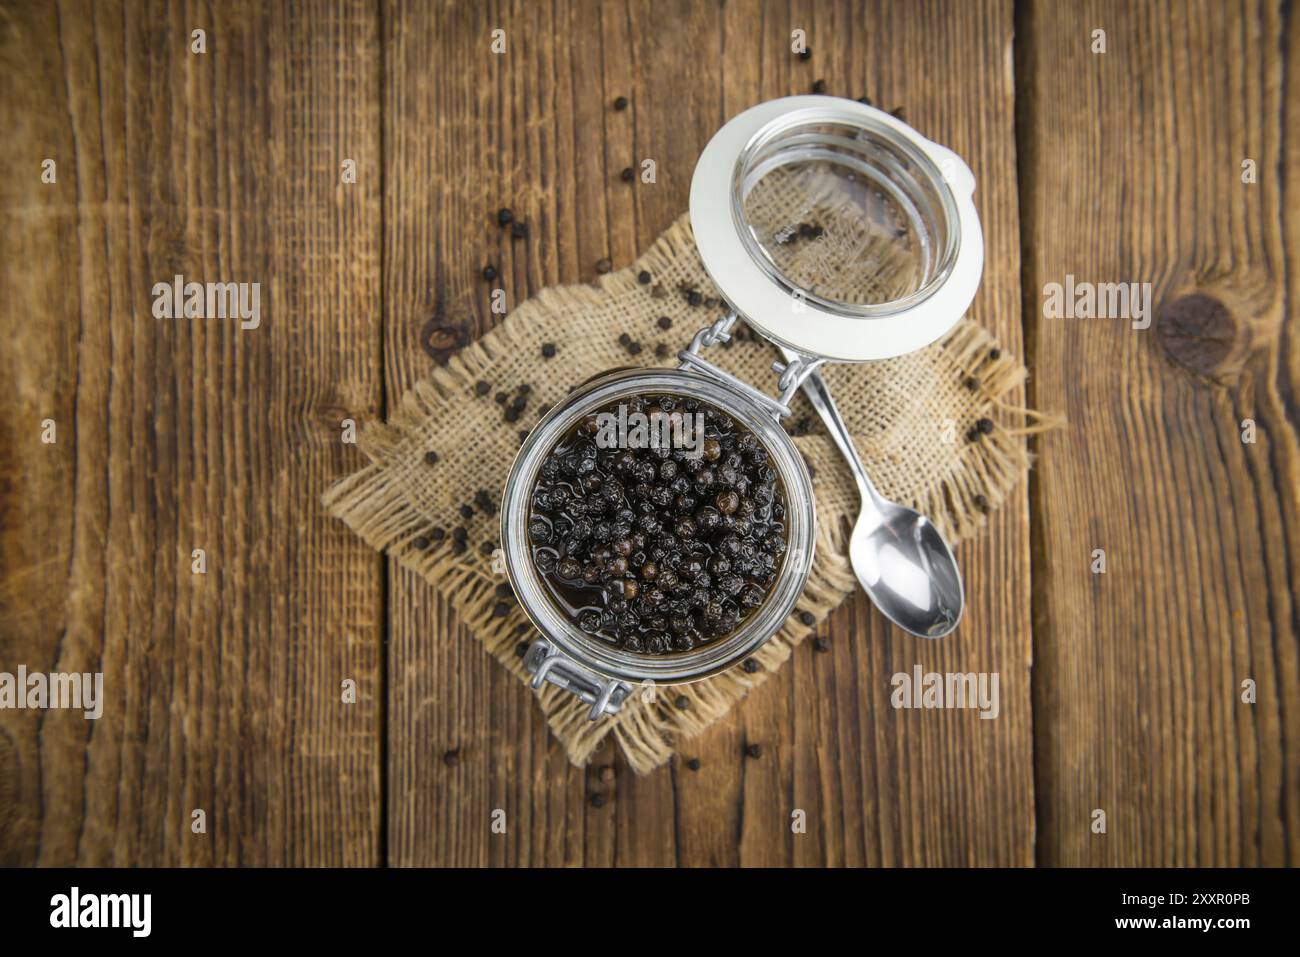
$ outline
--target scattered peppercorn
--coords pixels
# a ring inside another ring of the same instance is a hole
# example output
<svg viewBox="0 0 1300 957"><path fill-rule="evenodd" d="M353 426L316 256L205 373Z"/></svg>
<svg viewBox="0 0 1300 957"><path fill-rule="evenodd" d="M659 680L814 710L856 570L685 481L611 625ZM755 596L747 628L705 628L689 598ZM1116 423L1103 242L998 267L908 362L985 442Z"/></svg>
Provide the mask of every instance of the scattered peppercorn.
<svg viewBox="0 0 1300 957"><path fill-rule="evenodd" d="M541 349L541 354L544 358L549 359L555 356L557 351L556 346L553 342L547 342L542 344Z"/></svg>
<svg viewBox="0 0 1300 957"><path fill-rule="evenodd" d="M990 360L995 360L999 359L1001 354L1000 350L996 348L992 348L989 352L988 356Z"/></svg>
<svg viewBox="0 0 1300 957"><path fill-rule="evenodd" d="M452 544L453 554L458 555L463 554L467 549L467 542L461 539L455 539Z"/></svg>
<svg viewBox="0 0 1300 957"><path fill-rule="evenodd" d="M493 617L504 617L508 615L511 607L505 602L497 602L493 609Z"/></svg>
<svg viewBox="0 0 1300 957"><path fill-rule="evenodd" d="M439 456L437 452L432 450L430 450L425 453L424 458L425 463L429 465L436 465L439 460Z"/></svg>
<svg viewBox="0 0 1300 957"><path fill-rule="evenodd" d="M670 349L665 343L658 343L655 348L655 354L657 358L662 359L668 358L670 354Z"/></svg>
<svg viewBox="0 0 1300 957"><path fill-rule="evenodd" d="M527 224L521 221L516 221L511 224L511 232L512 238L520 239L528 237L528 229Z"/></svg>
<svg viewBox="0 0 1300 957"><path fill-rule="evenodd" d="M454 540L462 542L466 541L468 533L467 529L463 526L457 526L453 531L452 536Z"/></svg>
<svg viewBox="0 0 1300 957"><path fill-rule="evenodd" d="M634 177L634 173L631 167L625 167L620 174L620 178L625 182L632 182Z"/></svg>
<svg viewBox="0 0 1300 957"><path fill-rule="evenodd" d="M672 319L668 316L665 315L658 317L657 324L659 328L666 331L671 328L673 324Z"/></svg>
<svg viewBox="0 0 1300 957"><path fill-rule="evenodd" d="M522 383L516 388L519 395L527 395L531 393L532 388L529 383Z"/></svg>
<svg viewBox="0 0 1300 957"><path fill-rule="evenodd" d="M965 380L965 385L968 390L974 391L978 389L980 382L978 378L974 376L968 376Z"/></svg>
<svg viewBox="0 0 1300 957"><path fill-rule="evenodd" d="M515 651L516 655L521 658L525 657L529 648L529 643L521 641L516 644Z"/></svg>
<svg viewBox="0 0 1300 957"><path fill-rule="evenodd" d="M495 552L496 544L491 541L484 541L480 546L479 550L481 555L485 557L490 557Z"/></svg>
<svg viewBox="0 0 1300 957"><path fill-rule="evenodd" d="M485 265L482 271L482 277L486 280L490 281L496 279L498 274L494 266L490 265Z"/></svg>
<svg viewBox="0 0 1300 957"><path fill-rule="evenodd" d="M861 104L870 106L871 102L870 98L864 95L857 98L857 102L861 103Z"/></svg>
<svg viewBox="0 0 1300 957"><path fill-rule="evenodd" d="M989 511L989 504L987 499L983 494L978 494L973 497L973 503L980 512L987 515Z"/></svg>
<svg viewBox="0 0 1300 957"><path fill-rule="evenodd" d="M802 60L806 61L811 58L811 50L809 47L805 47L798 53L798 57Z"/></svg>
<svg viewBox="0 0 1300 957"><path fill-rule="evenodd" d="M412 547L422 551L428 548L430 544L430 539L422 535L414 538L411 543Z"/></svg>
<svg viewBox="0 0 1300 957"><path fill-rule="evenodd" d="M444 753L443 758L444 764L450 767L458 766L459 760L459 754L457 750L449 750Z"/></svg>
<svg viewBox="0 0 1300 957"><path fill-rule="evenodd" d="M471 519L475 514L473 509L468 505L462 505L459 509L459 513L463 519Z"/></svg>
<svg viewBox="0 0 1300 957"><path fill-rule="evenodd" d="M890 111L890 115L900 120L904 120L904 111L901 106L897 107Z"/></svg>
<svg viewBox="0 0 1300 957"><path fill-rule="evenodd" d="M440 541L444 540L446 536L446 532L444 528L440 526L433 526L428 533L429 537L434 541Z"/></svg>
<svg viewBox="0 0 1300 957"><path fill-rule="evenodd" d="M604 795L599 793L591 794L590 801L591 806L598 809L603 807L606 803L606 799Z"/></svg>
<svg viewBox="0 0 1300 957"><path fill-rule="evenodd" d="M980 432L987 434L993 432L994 424L991 418L983 417L976 422L976 426Z"/></svg>
<svg viewBox="0 0 1300 957"><path fill-rule="evenodd" d="M497 218L498 224L503 227L508 225L513 221L514 217L513 211L509 208L502 208L498 211Z"/></svg>
<svg viewBox="0 0 1300 957"><path fill-rule="evenodd" d="M651 283L652 277L649 271L643 270L638 273L638 282L643 285L647 285Z"/></svg>
<svg viewBox="0 0 1300 957"><path fill-rule="evenodd" d="M966 438L969 443L973 443L979 440L981 436L981 434L978 429L972 427L966 434Z"/></svg>
<svg viewBox="0 0 1300 957"><path fill-rule="evenodd" d="M751 674L756 673L759 669L759 665L756 660L751 658L744 661L742 667L745 672Z"/></svg>
<svg viewBox="0 0 1300 957"><path fill-rule="evenodd" d="M819 636L813 640L813 646L815 651L821 653L825 653L830 651L830 642L828 638Z"/></svg>
<svg viewBox="0 0 1300 957"><path fill-rule="evenodd" d="M684 695L681 695L676 698L674 703L676 708L679 710L687 710L690 703L688 697Z"/></svg>
<svg viewBox="0 0 1300 957"><path fill-rule="evenodd" d="M480 380L475 384L475 393L480 396L486 395L490 391L491 387L488 382Z"/></svg>
<svg viewBox="0 0 1300 957"><path fill-rule="evenodd" d="M595 267L597 272L602 274L607 273L611 270L612 266L610 259L606 258L602 258L596 262Z"/></svg>
<svg viewBox="0 0 1300 957"><path fill-rule="evenodd" d="M688 768L692 771L698 771L701 766L701 762L699 758L691 758L686 763Z"/></svg>
<svg viewBox="0 0 1300 957"><path fill-rule="evenodd" d="M520 410L516 408L512 405L512 406L507 407L503 415L506 422L511 423L517 422L520 416Z"/></svg>
<svg viewBox="0 0 1300 957"><path fill-rule="evenodd" d="M627 347L627 351L632 355L637 355L642 351L642 347L641 343L637 341L632 341Z"/></svg>
<svg viewBox="0 0 1300 957"><path fill-rule="evenodd" d="M747 745L746 750L747 756L753 759L757 759L761 757L762 753L762 748L760 744L755 743Z"/></svg>
<svg viewBox="0 0 1300 957"><path fill-rule="evenodd" d="M701 293L695 290L690 290L687 295L687 302L692 306L700 306L703 300Z"/></svg>
<svg viewBox="0 0 1300 957"><path fill-rule="evenodd" d="M613 108L620 111L626 109L629 103L627 97L623 96L617 96L613 102Z"/></svg>
<svg viewBox="0 0 1300 957"><path fill-rule="evenodd" d="M824 94L826 91L826 82L822 79L817 79L812 85L811 92L815 94Z"/></svg>

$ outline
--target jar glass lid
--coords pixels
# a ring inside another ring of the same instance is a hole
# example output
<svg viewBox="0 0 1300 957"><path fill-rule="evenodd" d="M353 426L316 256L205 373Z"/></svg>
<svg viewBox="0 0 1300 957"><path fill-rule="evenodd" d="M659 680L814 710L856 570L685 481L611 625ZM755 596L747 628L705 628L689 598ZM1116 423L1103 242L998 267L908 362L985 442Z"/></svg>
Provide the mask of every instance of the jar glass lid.
<svg viewBox="0 0 1300 957"><path fill-rule="evenodd" d="M954 153L925 139L891 115L855 102L820 95L793 97L762 104L735 117L712 139L696 167L691 194L692 224L703 263L724 297L751 326L780 343L805 354L844 361L861 361L903 354L932 342L959 321L977 288L983 260L982 235L972 200L974 177Z"/></svg>

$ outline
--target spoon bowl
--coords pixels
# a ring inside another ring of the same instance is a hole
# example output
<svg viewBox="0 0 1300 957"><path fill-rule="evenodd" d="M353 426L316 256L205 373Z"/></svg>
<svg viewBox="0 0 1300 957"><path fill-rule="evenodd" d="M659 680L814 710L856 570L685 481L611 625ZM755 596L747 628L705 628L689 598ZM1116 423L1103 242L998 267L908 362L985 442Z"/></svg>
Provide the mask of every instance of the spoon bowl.
<svg viewBox="0 0 1300 957"><path fill-rule="evenodd" d="M850 560L860 583L878 609L895 624L912 634L927 638L938 638L950 633L960 621L964 603L963 587L954 556L942 536L927 518L912 509L895 503L883 502L883 514L873 514L874 508L860 515L850 538L849 551Z"/></svg>

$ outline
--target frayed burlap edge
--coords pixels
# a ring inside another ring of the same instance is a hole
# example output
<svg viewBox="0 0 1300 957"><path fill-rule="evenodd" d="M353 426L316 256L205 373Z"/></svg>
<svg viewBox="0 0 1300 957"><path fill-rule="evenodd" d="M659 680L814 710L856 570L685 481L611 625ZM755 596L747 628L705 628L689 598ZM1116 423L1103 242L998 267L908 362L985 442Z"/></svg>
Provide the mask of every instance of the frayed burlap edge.
<svg viewBox="0 0 1300 957"><path fill-rule="evenodd" d="M323 497L324 506L372 546L391 554L438 589L494 657L523 681L529 680L515 647L532 627L518 607L496 616L498 578L465 555L455 556L450 541L437 542L421 552L404 547L429 524L400 478L400 463L422 455L417 438L428 422L448 413L490 368L496 357L519 347L514 330L599 303L603 296L632 287L640 270L656 273L670 260L694 249L688 219L684 216L664 233L635 265L603 277L596 286L551 287L520 305L509 319L453 356L406 392L387 424L370 424L359 437L359 448L372 462L330 488ZM820 521L812 573L796 608L781 630L752 656L759 667L751 674L738 665L706 680L664 688L637 688L618 715L595 723L587 719L588 706L548 683L535 692L551 728L575 765L586 765L607 734L613 733L633 770L642 775L667 762L680 742L704 731L777 670L799 644L858 586L846 556L848 523L841 514L838 521ZM1010 428L1000 424L982 441L961 446L958 466L912 501L955 543L982 527L989 512L998 507L1031 464L1023 437L1061 425L1060 420L1003 401L1024 379L1027 371L1004 349L990 359L997 342L981 327L964 318L941 342L964 372L977 376L980 399L1024 423ZM795 439L816 469L844 467L828 437L814 434ZM812 624L800 621L800 612L812 613Z"/></svg>

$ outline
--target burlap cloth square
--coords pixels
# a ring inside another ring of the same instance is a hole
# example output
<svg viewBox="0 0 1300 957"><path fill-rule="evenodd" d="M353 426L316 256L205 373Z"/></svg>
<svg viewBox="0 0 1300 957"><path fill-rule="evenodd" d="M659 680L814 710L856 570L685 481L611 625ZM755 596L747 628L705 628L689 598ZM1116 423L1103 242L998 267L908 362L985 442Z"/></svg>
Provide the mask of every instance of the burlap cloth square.
<svg viewBox="0 0 1300 957"><path fill-rule="evenodd" d="M452 350L443 363L405 394L388 423L368 426L357 442L371 463L338 483L324 495L324 505L374 547L397 557L441 592L497 661L527 683L519 651L532 629L515 602L497 593L505 578L490 552L498 546L497 504L524 430L576 385L607 369L632 365L671 365L697 329L709 324L724 310L695 250L687 216L682 217L631 267L605 275L595 284L546 288L479 340ZM967 317L940 341L911 355L876 363L828 366L824 372L871 476L886 497L918 507L955 543L978 529L1030 466L1024 436L1048 426L1040 415L1001 401L1027 375L1024 367ZM859 506L855 483L802 394L786 424L814 473L819 531L814 567L795 614L754 656L760 668L751 674L738 665L717 676L659 693L634 693L616 717L591 723L587 706L547 683L534 694L573 763L583 766L604 737L613 733L632 768L642 774L668 761L678 743L708 728L785 662L799 643L857 586L846 556L848 533ZM771 393L776 349L743 328L735 341L709 351L709 359ZM524 384L523 410L511 412ZM978 431L981 419L992 419L992 431ZM463 527L464 546L455 545L456 528Z"/></svg>

